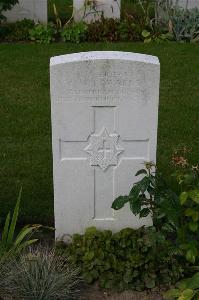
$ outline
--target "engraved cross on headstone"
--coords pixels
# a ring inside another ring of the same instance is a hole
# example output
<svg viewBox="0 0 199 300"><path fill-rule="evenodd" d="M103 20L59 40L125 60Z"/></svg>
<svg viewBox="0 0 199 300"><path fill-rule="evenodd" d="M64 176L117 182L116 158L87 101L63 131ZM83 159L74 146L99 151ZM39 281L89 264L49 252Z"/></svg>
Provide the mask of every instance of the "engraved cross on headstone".
<svg viewBox="0 0 199 300"><path fill-rule="evenodd" d="M93 199L90 207L92 207L91 215L91 219L98 220L114 220L114 212L111 208L111 205L115 197L115 171L122 160L133 160L135 159L146 160L148 153L148 140L131 140L123 139L119 132L117 132L116 121L116 106L111 106L104 107L93 106L94 124L93 123L94 132L91 133L87 141L64 141L60 140L60 151L62 160L87 160L93 170L93 178L94 184ZM136 149L142 149L139 153Z"/></svg>
<svg viewBox="0 0 199 300"><path fill-rule="evenodd" d="M103 144L101 148L98 149L99 152L102 152L103 158L102 156L103 160L111 159L110 158L112 154L113 156L113 149L111 149L108 143L104 138L102 144Z"/></svg>

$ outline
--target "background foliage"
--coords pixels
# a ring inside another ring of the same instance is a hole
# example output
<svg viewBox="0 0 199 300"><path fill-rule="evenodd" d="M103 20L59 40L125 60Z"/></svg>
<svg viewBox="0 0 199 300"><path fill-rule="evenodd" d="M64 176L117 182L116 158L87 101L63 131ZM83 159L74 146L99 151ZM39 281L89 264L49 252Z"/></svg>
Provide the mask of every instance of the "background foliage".
<svg viewBox="0 0 199 300"><path fill-rule="evenodd" d="M0 0L0 23L1 25L1 21L6 19L5 18L3 14L3 10L4 11L11 9L17 2L18 4L18 0Z"/></svg>

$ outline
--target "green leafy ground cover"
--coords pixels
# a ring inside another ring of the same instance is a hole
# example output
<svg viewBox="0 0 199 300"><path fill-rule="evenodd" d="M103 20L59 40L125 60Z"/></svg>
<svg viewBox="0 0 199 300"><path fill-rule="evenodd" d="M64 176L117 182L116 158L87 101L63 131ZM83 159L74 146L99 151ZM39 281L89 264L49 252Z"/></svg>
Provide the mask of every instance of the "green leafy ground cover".
<svg viewBox="0 0 199 300"><path fill-rule="evenodd" d="M69 44L35 45L30 44L0 45L0 98L1 102L0 111L0 126L1 130L0 151L0 217L6 216L7 212L14 206L20 187L23 186L23 190L20 215L22 220L30 222L53 223L53 196L52 173L51 135L50 112L49 77L49 60L51 56L75 52L94 50L116 50L137 52L155 55L159 57L161 65L161 77L157 157L158 167L166 176L172 172L168 164L173 150L185 145L192 148L190 162L195 165L198 160L198 151L199 141L198 137L199 81L199 45L193 44L185 44L165 43L161 44L125 43L101 43L97 44L91 43L84 43L79 45ZM132 169L132 177L134 172Z"/></svg>

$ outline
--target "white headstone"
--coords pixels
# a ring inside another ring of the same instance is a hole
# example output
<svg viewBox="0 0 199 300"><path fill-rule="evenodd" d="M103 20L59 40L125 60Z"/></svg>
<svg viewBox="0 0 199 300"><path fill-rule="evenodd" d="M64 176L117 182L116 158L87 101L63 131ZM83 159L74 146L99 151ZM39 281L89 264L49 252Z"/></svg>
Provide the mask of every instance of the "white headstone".
<svg viewBox="0 0 199 300"><path fill-rule="evenodd" d="M199 0L187 0L189 1L185 0L179 0L178 2L178 6L180 6L182 8L187 9L185 8L190 9L195 8L199 8Z"/></svg>
<svg viewBox="0 0 199 300"><path fill-rule="evenodd" d="M157 57L141 54L125 52L103 51L90 52L70 54L51 58L50 70L51 82L51 93L52 133L54 180L54 200L56 237L60 239L64 234L83 233L86 227L93 226L102 229L110 229L115 231L125 227L138 227L151 224L151 218L144 218L140 219L131 213L128 205L116 212L111 207L113 200L120 195L128 194L134 182L139 179L133 175L141 168L144 161L156 161L156 147L158 112L159 90L159 62Z"/></svg>
<svg viewBox="0 0 199 300"><path fill-rule="evenodd" d="M14 22L18 20L23 20L24 18L33 20L36 22L48 23L47 3L47 0L19 0L19 3L14 6L11 10L4 12L4 14L6 17L8 22Z"/></svg>
<svg viewBox="0 0 199 300"><path fill-rule="evenodd" d="M107 18L119 19L120 17L120 4L121 0L73 0L74 18L75 21L78 22L82 20L89 23L89 22L99 20L103 14L104 17Z"/></svg>

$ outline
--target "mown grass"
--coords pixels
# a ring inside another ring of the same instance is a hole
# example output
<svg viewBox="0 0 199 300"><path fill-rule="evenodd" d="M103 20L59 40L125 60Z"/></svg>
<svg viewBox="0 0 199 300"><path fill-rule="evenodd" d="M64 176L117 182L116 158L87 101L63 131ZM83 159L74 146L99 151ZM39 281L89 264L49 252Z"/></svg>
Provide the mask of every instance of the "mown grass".
<svg viewBox="0 0 199 300"><path fill-rule="evenodd" d="M159 168L167 177L171 170L169 162L173 150L185 145L193 149L190 156L192 163L196 164L198 160L198 148L199 144L198 135L199 121L198 123L199 100L199 45L193 44L186 44L166 43L160 44L126 43L101 43L97 44L91 43L84 43L78 45L68 44L37 45L33 44L21 45L0 45L0 64L1 68L0 77L0 126L1 130L0 149L0 168L1 172L0 181L0 217L4 216L14 205L21 185L23 188L21 211L21 220L34 222L53 223L53 195L52 172L51 136L49 82L49 60L51 56L67 53L94 50L116 50L137 52L155 55L159 57L161 65L161 77L157 159Z"/></svg>

